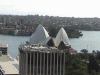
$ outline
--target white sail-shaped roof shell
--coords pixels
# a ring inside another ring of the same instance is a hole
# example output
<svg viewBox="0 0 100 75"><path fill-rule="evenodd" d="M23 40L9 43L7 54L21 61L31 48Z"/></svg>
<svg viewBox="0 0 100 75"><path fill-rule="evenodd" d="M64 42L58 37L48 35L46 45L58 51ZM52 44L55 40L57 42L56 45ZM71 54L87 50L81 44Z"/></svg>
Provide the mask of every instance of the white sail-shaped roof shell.
<svg viewBox="0 0 100 75"><path fill-rule="evenodd" d="M30 39L29 43L32 44L38 44L43 41L48 37L49 37L49 35L45 28L41 25L39 25L36 30L35 33L33 33Z"/></svg>
<svg viewBox="0 0 100 75"><path fill-rule="evenodd" d="M61 28L58 33L55 39L55 45L57 48L62 41L64 42L66 46L69 46L70 44L67 33L66 32L63 28Z"/></svg>
<svg viewBox="0 0 100 75"><path fill-rule="evenodd" d="M53 39L50 37L48 37L48 38L44 40L44 41L39 44L41 45L45 45L45 47L50 40L51 38L53 42L54 43Z"/></svg>

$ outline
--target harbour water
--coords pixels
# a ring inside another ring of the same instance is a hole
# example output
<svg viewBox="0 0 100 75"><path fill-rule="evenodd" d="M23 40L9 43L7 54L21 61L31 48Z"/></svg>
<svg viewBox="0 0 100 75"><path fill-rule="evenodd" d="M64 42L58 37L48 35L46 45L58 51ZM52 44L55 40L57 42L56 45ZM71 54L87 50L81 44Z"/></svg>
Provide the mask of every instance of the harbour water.
<svg viewBox="0 0 100 75"><path fill-rule="evenodd" d="M17 58L15 57L19 54L18 47L20 44L25 43L25 41L29 40L29 35L28 37L24 36L16 36L4 35L0 35L0 43L8 44L8 54L10 54L13 58Z"/></svg>
<svg viewBox="0 0 100 75"><path fill-rule="evenodd" d="M78 38L71 38L69 39L72 46L72 48L76 49L79 53L81 49L86 49L89 51L87 52L92 52L94 50L100 50L100 31L82 31L83 35L82 37ZM8 54L10 54L13 58L17 58L15 57L19 54L18 51L18 46L23 43L25 43L25 41L28 41L30 37L31 36L16 36L4 35L0 35L0 43L4 43L8 44Z"/></svg>
<svg viewBox="0 0 100 75"><path fill-rule="evenodd" d="M82 37L78 38L72 38L71 37L70 42L73 48L77 50L79 52L81 51L79 50L86 49L87 49L90 54L94 49L95 51L100 50L100 31L82 31L83 35Z"/></svg>

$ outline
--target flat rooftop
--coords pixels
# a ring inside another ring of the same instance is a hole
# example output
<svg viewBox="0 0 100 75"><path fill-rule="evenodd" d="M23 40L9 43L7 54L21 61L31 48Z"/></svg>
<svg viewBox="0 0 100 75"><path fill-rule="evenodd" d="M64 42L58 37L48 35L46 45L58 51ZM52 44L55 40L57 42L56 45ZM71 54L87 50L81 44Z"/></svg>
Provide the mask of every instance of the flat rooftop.
<svg viewBox="0 0 100 75"><path fill-rule="evenodd" d="M13 61L13 59L8 55L3 55L1 56L0 57L0 62L2 62Z"/></svg>
<svg viewBox="0 0 100 75"><path fill-rule="evenodd" d="M14 60L8 55L3 55L1 56L0 57L0 67L3 71L4 69L4 74L19 74L19 65L18 61Z"/></svg>
<svg viewBox="0 0 100 75"><path fill-rule="evenodd" d="M23 44L19 46L19 50L28 51L43 52L49 53L56 52L66 52L63 50L59 50L58 48L54 47L48 47L42 46L38 46L34 45L36 46Z"/></svg>
<svg viewBox="0 0 100 75"><path fill-rule="evenodd" d="M0 43L0 47L8 47L8 44L4 44Z"/></svg>

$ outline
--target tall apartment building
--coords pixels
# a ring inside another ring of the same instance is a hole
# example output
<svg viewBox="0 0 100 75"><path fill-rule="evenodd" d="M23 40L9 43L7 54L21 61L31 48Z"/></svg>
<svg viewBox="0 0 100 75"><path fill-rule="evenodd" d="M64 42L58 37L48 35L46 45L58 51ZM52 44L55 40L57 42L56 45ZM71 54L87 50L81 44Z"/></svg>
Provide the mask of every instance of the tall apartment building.
<svg viewBox="0 0 100 75"><path fill-rule="evenodd" d="M64 75L65 73L65 58L66 50L70 47L70 43L69 42L68 37L64 29L62 27L61 29L58 33L56 39L55 37L55 41L51 38L49 36L47 32L43 26L39 25L35 32L31 37L29 41L30 42L28 42L25 44L20 45L19 48L20 57L19 58L19 67L20 65L19 71L19 75Z"/></svg>

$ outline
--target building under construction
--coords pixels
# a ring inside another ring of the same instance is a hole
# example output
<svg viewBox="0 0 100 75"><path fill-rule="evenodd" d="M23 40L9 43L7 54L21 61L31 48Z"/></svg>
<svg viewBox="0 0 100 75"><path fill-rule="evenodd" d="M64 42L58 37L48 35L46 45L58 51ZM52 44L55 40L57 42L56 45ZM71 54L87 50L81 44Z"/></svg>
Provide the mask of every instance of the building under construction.
<svg viewBox="0 0 100 75"><path fill-rule="evenodd" d="M45 29L42 25L39 25L36 30L33 34L28 42L25 43L27 44L21 44L19 47L19 54L20 52L19 59L19 75L64 75L65 73L65 55L66 51L70 48L70 45L68 37L64 29L62 27L60 30L57 35L55 39L52 39L49 35Z"/></svg>

